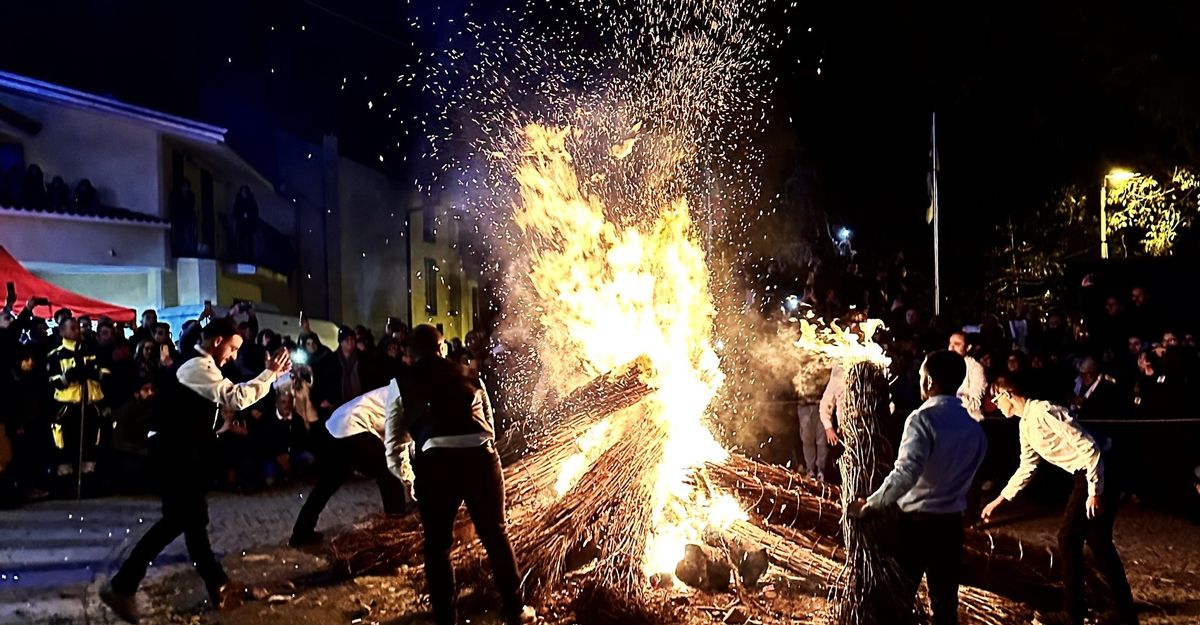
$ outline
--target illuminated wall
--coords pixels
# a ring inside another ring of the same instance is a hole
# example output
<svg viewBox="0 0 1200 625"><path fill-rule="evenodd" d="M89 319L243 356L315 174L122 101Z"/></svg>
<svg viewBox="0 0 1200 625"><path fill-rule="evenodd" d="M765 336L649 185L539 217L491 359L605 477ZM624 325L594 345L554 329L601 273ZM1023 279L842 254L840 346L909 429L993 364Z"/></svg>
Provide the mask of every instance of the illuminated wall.
<svg viewBox="0 0 1200 625"><path fill-rule="evenodd" d="M473 329L473 294L478 286L465 269L458 248L459 241L458 224L444 206L439 204L422 204L409 213L409 263L412 289L411 296L411 317L414 324L427 323L435 325L441 324L446 338L465 338L466 333Z"/></svg>

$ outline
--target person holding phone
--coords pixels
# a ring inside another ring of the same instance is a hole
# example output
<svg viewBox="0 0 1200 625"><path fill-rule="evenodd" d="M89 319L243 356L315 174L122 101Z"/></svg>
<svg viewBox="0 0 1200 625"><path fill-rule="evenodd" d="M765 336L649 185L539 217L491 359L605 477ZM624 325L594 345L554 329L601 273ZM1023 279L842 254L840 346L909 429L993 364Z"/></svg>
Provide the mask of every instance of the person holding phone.
<svg viewBox="0 0 1200 625"><path fill-rule="evenodd" d="M156 474L162 479L162 518L143 535L115 576L100 591L100 599L125 621L137 624L139 617L135 594L152 560L180 534L184 534L190 558L204 581L214 606L220 609L238 604L244 589L232 584L212 551L208 535L208 512L206 494L219 452L216 435L221 408L244 410L266 396L278 375L289 370L291 365L288 351L282 350L267 361L266 369L249 381L237 385L224 377L220 368L235 358L243 342L231 318L217 319L203 328L198 356L182 363L172 375L161 376L159 409L155 419L156 432L151 438L152 457L157 466Z"/></svg>

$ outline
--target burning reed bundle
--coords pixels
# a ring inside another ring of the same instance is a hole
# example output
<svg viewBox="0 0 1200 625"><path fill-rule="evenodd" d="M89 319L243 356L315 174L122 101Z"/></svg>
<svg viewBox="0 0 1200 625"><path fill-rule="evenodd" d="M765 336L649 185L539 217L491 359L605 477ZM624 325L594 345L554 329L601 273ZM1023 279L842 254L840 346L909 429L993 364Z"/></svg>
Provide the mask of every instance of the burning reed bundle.
<svg viewBox="0 0 1200 625"><path fill-rule="evenodd" d="M843 515L842 530L846 555L844 565L834 581L831 594L834 621L839 625L861 625L911 622L913 617L913 603L902 574L890 552L891 543L884 524ZM852 365L846 376L846 389L838 406L844 451L838 463L842 478L841 501L844 510L856 499L867 497L880 485L893 463L894 455L881 430L881 421L889 415L888 384L882 368L868 361Z"/></svg>
<svg viewBox="0 0 1200 625"><path fill-rule="evenodd" d="M652 367L648 359L641 357L614 371L597 377L576 389L551 408L531 420L544 425L543 433L526 438L526 444L533 453L504 468L506 504L509 508L510 525L522 525L525 515L540 505L539 500L552 490L564 462L578 452L577 439L589 428L605 418L635 405L654 391L647 381L652 374ZM332 558L338 568L350 575L387 572L401 565L420 563L423 538L419 521L414 515L397 520L378 518L353 531L335 537L330 544ZM474 532L466 513L460 513L454 527L458 545L473 542Z"/></svg>
<svg viewBox="0 0 1200 625"><path fill-rule="evenodd" d="M535 598L562 580L571 562L596 561L595 575L614 591L633 597L640 593L646 582L640 563L651 528L650 521L653 472L662 454L665 437L661 423L640 414L630 414L623 419L621 436L614 445L602 453L594 464L569 491L527 523L513 525L510 532L518 560L526 569L525 591L528 597Z"/></svg>

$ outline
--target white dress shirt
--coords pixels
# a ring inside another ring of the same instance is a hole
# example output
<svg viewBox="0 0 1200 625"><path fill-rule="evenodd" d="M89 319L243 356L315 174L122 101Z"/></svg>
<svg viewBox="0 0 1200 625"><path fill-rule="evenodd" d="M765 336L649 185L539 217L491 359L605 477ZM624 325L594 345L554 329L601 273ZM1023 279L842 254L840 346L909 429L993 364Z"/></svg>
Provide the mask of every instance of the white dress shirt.
<svg viewBox="0 0 1200 625"><path fill-rule="evenodd" d="M1086 472L1089 496L1098 496L1104 493L1104 469L1101 449L1094 439L1070 416L1066 408L1041 400L1029 400L1020 418L1019 433L1021 450L1020 465L1000 494L1006 499L1011 501L1032 479L1041 460L1045 460L1072 474L1082 470Z"/></svg>
<svg viewBox="0 0 1200 625"><path fill-rule="evenodd" d="M981 422L984 418L982 411L982 404L987 385L986 376L982 366L974 357L964 356L966 367L966 376L956 395L962 400L963 405L974 420Z"/></svg>
<svg viewBox="0 0 1200 625"><path fill-rule="evenodd" d="M243 410L256 403L268 394L276 377L276 373L268 369L249 381L236 384L224 377L213 358L201 349L200 356L189 360L179 367L176 376L181 384L219 406L239 410ZM219 419L219 409L215 417Z"/></svg>
<svg viewBox="0 0 1200 625"><path fill-rule="evenodd" d="M365 393L351 400L335 410L326 423L326 428L334 438L342 439L359 434L369 432L383 440L385 436L385 423L386 407L400 396L396 381L392 380L388 385Z"/></svg>

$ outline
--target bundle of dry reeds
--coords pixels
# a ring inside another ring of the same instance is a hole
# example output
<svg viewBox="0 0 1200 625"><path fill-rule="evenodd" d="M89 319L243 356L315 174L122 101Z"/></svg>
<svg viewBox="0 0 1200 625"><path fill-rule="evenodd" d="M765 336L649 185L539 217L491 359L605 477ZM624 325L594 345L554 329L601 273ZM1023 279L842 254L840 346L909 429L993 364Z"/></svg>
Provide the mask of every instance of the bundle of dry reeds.
<svg viewBox="0 0 1200 625"><path fill-rule="evenodd" d="M840 625L902 624L915 621L913 596L894 557L893 547L886 538L884 525L874 520L853 518L844 514L841 522L845 554L844 562L832 585L831 594L834 622ZM846 375L846 389L837 407L844 451L838 462L842 480L841 501L843 510L856 500L866 498L881 484L894 462L894 454L882 431L882 420L888 415L890 398L886 376L880 366L867 362L852 365Z"/></svg>

